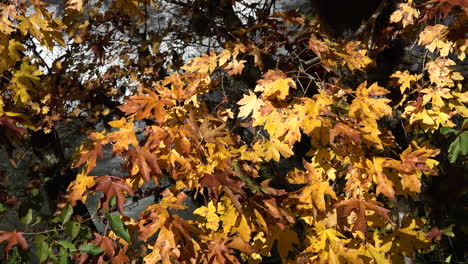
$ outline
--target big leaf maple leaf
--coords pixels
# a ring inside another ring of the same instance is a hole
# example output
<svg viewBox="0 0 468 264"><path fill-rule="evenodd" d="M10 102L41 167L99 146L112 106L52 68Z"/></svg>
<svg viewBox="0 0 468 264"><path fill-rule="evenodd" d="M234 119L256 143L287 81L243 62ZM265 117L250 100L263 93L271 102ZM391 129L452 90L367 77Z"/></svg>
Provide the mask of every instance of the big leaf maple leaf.
<svg viewBox="0 0 468 264"><path fill-rule="evenodd" d="M115 196L117 201L117 206L120 213L123 213L123 206L126 199L123 192L126 192L133 196L134 192L132 190L129 185L122 180L118 179L114 176L101 176L95 180L96 186L94 187L95 191L103 191L103 196L100 201L101 203L101 208L105 210L109 208L109 204L111 196Z"/></svg>
<svg viewBox="0 0 468 264"><path fill-rule="evenodd" d="M387 214L391 211L382 207L382 203L372 200L363 201L365 200L359 200L355 198L351 198L337 203L332 207L339 208L338 214L342 219L346 219L350 215L353 210L356 214L356 220L353 227L352 231L360 231L363 233L367 233L367 223L365 210L372 210L376 212L380 216L389 222L393 222Z"/></svg>
<svg viewBox="0 0 468 264"><path fill-rule="evenodd" d="M73 167L78 167L85 163L86 163L85 172L86 174L90 173L96 165L97 157L103 158L102 145L107 143L104 135L105 131L103 131L99 133L92 133L87 137L93 141L91 142L86 142L82 143L78 149L77 154L78 158L73 165Z"/></svg>
<svg viewBox="0 0 468 264"><path fill-rule="evenodd" d="M138 172L141 176L146 182L150 182L151 176L161 175L162 173L161 169L158 163L158 157L150 152L147 147L140 147L129 150L127 154L129 157L130 162L129 166L131 166L131 175L136 175Z"/></svg>
<svg viewBox="0 0 468 264"><path fill-rule="evenodd" d="M172 100L161 98L154 91L147 89L145 89L146 94L131 96L127 103L118 107L121 110L127 115L133 114L137 120L140 120L148 118L155 119L160 123L165 122L168 116L165 107L168 106L174 106L174 102Z"/></svg>
<svg viewBox="0 0 468 264"><path fill-rule="evenodd" d="M249 91L249 95L244 95L243 98L236 104L240 105L238 117L240 118L244 118L248 116L253 112L258 112L259 110L264 104L263 100L258 98L257 97L250 89Z"/></svg>
<svg viewBox="0 0 468 264"><path fill-rule="evenodd" d="M326 211L325 202L325 194L330 195L333 199L337 199L335 192L333 190L329 184L320 173L316 170L314 165L305 161L303 161L305 167L307 171L305 172L297 169L292 173L287 176L288 182L296 184L305 184L305 186L294 193L291 197L299 200L301 204L298 205L298 208L302 208L309 209L315 208L322 212Z"/></svg>
<svg viewBox="0 0 468 264"><path fill-rule="evenodd" d="M289 87L296 88L296 85L292 78L288 78L285 73L280 70L270 70L263 75L263 79L258 81L256 86L255 91L262 91L265 98L274 99L278 99L283 100L289 95Z"/></svg>
<svg viewBox="0 0 468 264"><path fill-rule="evenodd" d="M6 231L0 231L0 243L5 242L6 240L7 244L4 248L5 254L8 259L9 250L10 251L12 247L16 245L20 245L23 250L27 250L28 246L22 232L16 232L16 230L10 232Z"/></svg>
<svg viewBox="0 0 468 264"><path fill-rule="evenodd" d="M85 195L87 188L90 188L95 185L95 182L94 177L86 175L86 174L81 173L77 175L76 180L71 183L67 190L69 194L68 199L71 203L72 207L76 205L76 201L80 200L86 203L87 195Z"/></svg>

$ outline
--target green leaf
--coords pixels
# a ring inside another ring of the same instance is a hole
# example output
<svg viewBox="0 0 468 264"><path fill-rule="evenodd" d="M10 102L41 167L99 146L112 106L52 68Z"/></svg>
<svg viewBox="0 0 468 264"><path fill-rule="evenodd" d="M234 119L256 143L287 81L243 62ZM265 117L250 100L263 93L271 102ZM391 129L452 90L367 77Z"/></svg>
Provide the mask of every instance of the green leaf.
<svg viewBox="0 0 468 264"><path fill-rule="evenodd" d="M450 133L454 133L458 132L454 129L449 127L441 127L440 130L441 133L445 135Z"/></svg>
<svg viewBox="0 0 468 264"><path fill-rule="evenodd" d="M25 224L26 225L30 224L32 220L33 214L32 210L33 209L29 208L26 214L26 215L21 218L21 222Z"/></svg>
<svg viewBox="0 0 468 264"><path fill-rule="evenodd" d="M69 262L69 258L70 254L69 253L66 249L62 248L60 250L60 255L59 264L68 264Z"/></svg>
<svg viewBox="0 0 468 264"><path fill-rule="evenodd" d="M69 241L63 240L59 240L61 241L56 242L64 248L70 251L72 251L76 250L76 248L74 244Z"/></svg>
<svg viewBox="0 0 468 264"><path fill-rule="evenodd" d="M8 210L8 208L2 203L0 203L0 213L2 213Z"/></svg>
<svg viewBox="0 0 468 264"><path fill-rule="evenodd" d="M464 131L460 136L460 150L463 155L467 155L468 153L468 131Z"/></svg>
<svg viewBox="0 0 468 264"><path fill-rule="evenodd" d="M34 238L35 249L35 253L37 257L41 263L45 261L49 256L51 252L50 249L49 245L46 241L47 237L43 235L36 235Z"/></svg>
<svg viewBox="0 0 468 264"><path fill-rule="evenodd" d="M79 223L75 222L67 222L64 226L64 228L65 232L69 235L72 240L77 236L80 231L81 226Z"/></svg>
<svg viewBox="0 0 468 264"><path fill-rule="evenodd" d="M450 163L455 163L457 159L460 152L460 137L457 137L451 144L449 147L448 152L449 159Z"/></svg>
<svg viewBox="0 0 468 264"><path fill-rule="evenodd" d="M123 223L121 219L119 214L108 214L107 217L109 220L110 226L112 230L117 236L122 237L125 241L130 242L130 237L129 233L127 229Z"/></svg>
<svg viewBox="0 0 468 264"><path fill-rule="evenodd" d="M454 226L453 224L449 226L448 227L441 230L440 230L442 234L443 234L450 237L455 237L455 235L452 230Z"/></svg>
<svg viewBox="0 0 468 264"><path fill-rule="evenodd" d="M110 208L115 208L116 204L116 200L117 200L115 196L113 194L110 198L109 203Z"/></svg>
<svg viewBox="0 0 468 264"><path fill-rule="evenodd" d="M95 255L102 253L105 250L91 243L87 243L79 248L79 251L83 253L85 253Z"/></svg>
<svg viewBox="0 0 468 264"><path fill-rule="evenodd" d="M62 211L60 215L60 222L62 222L64 224L68 222L73 213L73 208L69 203Z"/></svg>
<svg viewBox="0 0 468 264"><path fill-rule="evenodd" d="M30 226L34 226L38 224L42 221L42 217L41 216L37 216L35 222Z"/></svg>

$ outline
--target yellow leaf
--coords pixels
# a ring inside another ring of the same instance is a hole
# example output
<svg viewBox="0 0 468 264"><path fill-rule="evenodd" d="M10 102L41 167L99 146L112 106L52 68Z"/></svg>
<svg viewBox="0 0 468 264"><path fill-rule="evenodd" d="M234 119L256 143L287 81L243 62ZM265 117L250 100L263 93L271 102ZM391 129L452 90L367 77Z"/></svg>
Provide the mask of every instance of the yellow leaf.
<svg viewBox="0 0 468 264"><path fill-rule="evenodd" d="M231 62L229 62L225 69L228 70L228 74L231 75L239 75L241 74L244 67L244 63L248 61L242 60L238 61L235 59Z"/></svg>
<svg viewBox="0 0 468 264"><path fill-rule="evenodd" d="M265 159L265 161L268 161L272 159L278 162L279 162L280 158L280 153L283 157L287 158L293 155L294 153L289 145L280 141L277 139L273 139L270 141L268 140L264 141L263 146L263 151Z"/></svg>
<svg viewBox="0 0 468 264"><path fill-rule="evenodd" d="M418 18L418 11L410 6L411 5L404 3L400 3L402 4L398 4L398 9L392 14L390 18L390 22L395 23L397 23L401 21L402 23L403 28L414 23L415 18Z"/></svg>
<svg viewBox="0 0 468 264"><path fill-rule="evenodd" d="M398 71L391 75L390 77L394 78L398 78L398 82L400 85L401 94L402 94L407 90L405 89L410 88L411 82L415 82L419 80L422 76L423 75L411 75L408 70L403 71L405 72Z"/></svg>
<svg viewBox="0 0 468 264"><path fill-rule="evenodd" d="M244 95L243 98L236 104L240 105L238 117L243 118L244 118L248 116L253 112L258 112L258 111L264 104L263 100L256 97L256 96L250 89L249 91L249 95Z"/></svg>
<svg viewBox="0 0 468 264"><path fill-rule="evenodd" d="M219 221L220 221L219 217L216 213L216 208L213 203L213 201L209 201L207 208L206 206L202 206L194 210L193 213L201 216L205 218L205 222L201 224L210 230L216 231L219 227Z"/></svg>
<svg viewBox="0 0 468 264"><path fill-rule="evenodd" d="M257 81L257 85L254 92L260 91L264 93L261 95L268 99L278 99L283 100L289 95L289 87L296 88L296 85L292 78L287 78L285 74L280 70L270 70L264 74L262 80Z"/></svg>
<svg viewBox="0 0 468 264"><path fill-rule="evenodd" d="M94 177L85 175L81 173L77 175L76 180L72 182L68 188L69 198L68 198L71 203L72 207L76 205L76 201L81 200L83 203L86 202L87 195L83 195L86 190L91 187L95 185Z"/></svg>

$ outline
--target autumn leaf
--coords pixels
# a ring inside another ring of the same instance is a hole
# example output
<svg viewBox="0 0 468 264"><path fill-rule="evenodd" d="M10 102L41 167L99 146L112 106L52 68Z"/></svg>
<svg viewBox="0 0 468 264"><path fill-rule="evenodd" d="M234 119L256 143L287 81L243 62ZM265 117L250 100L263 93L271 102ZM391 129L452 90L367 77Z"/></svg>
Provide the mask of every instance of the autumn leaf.
<svg viewBox="0 0 468 264"><path fill-rule="evenodd" d="M162 175L162 172L158 162L159 158L154 154L149 151L147 147L137 147L139 148L134 148L128 151L127 154L129 158L130 164L129 163L130 171L130 175L134 176L139 173L147 183L151 180L151 176L155 176ZM135 181L135 178L130 180Z"/></svg>
<svg viewBox="0 0 468 264"><path fill-rule="evenodd" d="M262 96L268 99L276 99L283 100L289 95L289 87L296 88L296 85L292 78L288 78L281 70L270 70L263 75L263 79L257 81L257 85L254 91L257 92L259 91L262 92Z"/></svg>
<svg viewBox="0 0 468 264"><path fill-rule="evenodd" d="M287 158L293 155L294 154L291 147L287 144L282 142L277 139L272 139L271 141L266 139L263 143L263 150L262 150L265 161L273 160L278 162L279 161L281 156Z"/></svg>
<svg viewBox="0 0 468 264"><path fill-rule="evenodd" d="M105 131L99 132L101 133L93 132L87 137L93 141L87 142L82 143L78 149L76 155L80 158L77 158L73 164L73 167L79 167L86 162L86 167L84 173L87 174L93 170L96 165L97 157L103 158L102 145L107 143L104 135Z"/></svg>
<svg viewBox="0 0 468 264"><path fill-rule="evenodd" d="M427 238L428 241L432 242L439 243L442 237L442 232L436 227L434 227L432 228L426 232Z"/></svg>
<svg viewBox="0 0 468 264"><path fill-rule="evenodd" d="M165 98L162 98L153 91L149 89L145 89L145 94L132 96L126 103L118 107L122 111L127 115L133 115L136 120L148 119L149 118L156 120L160 123L162 123L166 121L168 117L168 113L165 109L166 107L175 105L173 101Z"/></svg>
<svg viewBox="0 0 468 264"><path fill-rule="evenodd" d="M399 5L398 3L398 8L395 12L394 11L390 17L390 22L395 23L401 22L403 27L404 28L414 23L415 18L418 18L418 11L406 3L400 3Z"/></svg>
<svg viewBox="0 0 468 264"><path fill-rule="evenodd" d="M213 201L209 201L208 206L202 206L194 210L194 214L201 216L205 218L205 222L202 222L203 226L214 231L218 230L219 226L219 221L220 221L219 217L216 213L216 208L213 203Z"/></svg>
<svg viewBox="0 0 468 264"><path fill-rule="evenodd" d="M23 232L16 232L16 230L10 232L6 231L0 231L0 243L7 242L7 245L3 248L5 253L7 259L8 257L9 252L13 246L18 245L24 250L28 250L28 245L24 237L23 236Z"/></svg>
<svg viewBox="0 0 468 264"><path fill-rule="evenodd" d="M358 70L363 71L365 67L366 67L373 61L365 54L367 53L366 49L363 49L360 42L356 41L351 41L346 43L344 47L342 52L337 52L336 55L342 58L342 64L347 66L351 71Z"/></svg>
<svg viewBox="0 0 468 264"><path fill-rule="evenodd" d="M115 128L117 128L120 130L109 133L107 136L108 140L114 142L113 147L114 152L119 152L124 150L128 150L130 145L135 147L139 146L139 144L135 134L134 124L132 118L128 121L124 118L119 119L121 120L116 120L109 122L109 125Z"/></svg>
<svg viewBox="0 0 468 264"><path fill-rule="evenodd" d="M117 207L120 213L123 214L123 206L126 199L124 192L129 193L127 194L133 195L134 191L121 179L114 176L99 176L95 181L96 184L93 189L96 191L103 191L103 196L100 200L101 209L105 210L109 209L109 204L111 196L115 196L117 201Z"/></svg>
<svg viewBox="0 0 468 264"><path fill-rule="evenodd" d="M110 238L106 236L102 236L98 233L94 233L95 239L91 242L94 244L99 247L103 249L105 254L110 258L114 256L115 254L115 250L117 246L116 242Z"/></svg>
<svg viewBox="0 0 468 264"><path fill-rule="evenodd" d="M79 173L76 178L76 180L71 183L67 190L68 194L69 194L68 199L71 203L72 206L76 206L76 201L82 200L80 201L86 202L87 198L87 195L85 195L87 189L92 187L96 184L95 183L94 177L90 176L87 175L83 173Z"/></svg>
<svg viewBox="0 0 468 264"><path fill-rule="evenodd" d="M243 60L237 61L235 58L233 61L228 63L225 68L228 72L229 75L239 75L241 74L244 67L244 63L248 61Z"/></svg>
<svg viewBox="0 0 468 264"><path fill-rule="evenodd" d="M449 30L447 26L440 24L432 26L426 26L424 30L420 33L419 38L418 45L424 45L429 51L434 52L436 49L439 50L441 56L444 57L448 55L450 51L452 51L453 47L453 43L446 40Z"/></svg>
<svg viewBox="0 0 468 264"><path fill-rule="evenodd" d="M82 0L67 0L66 5L67 5L66 9L69 9L74 10L78 12L82 12L83 8L83 4Z"/></svg>
<svg viewBox="0 0 468 264"><path fill-rule="evenodd" d="M238 117L242 118L246 118L248 116L253 112L258 112L258 111L264 104L263 100L258 98L257 97L250 89L249 91L249 95L244 95L242 99L237 102L238 105L240 105Z"/></svg>
<svg viewBox="0 0 468 264"><path fill-rule="evenodd" d="M403 71L405 72L398 71L391 75L390 77L394 78L398 78L398 82L400 85L400 89L402 95L406 90L406 89L410 88L412 82L415 82L422 78L422 75L413 75L409 74L409 71Z"/></svg>
<svg viewBox="0 0 468 264"><path fill-rule="evenodd" d="M353 211L356 213L356 217L352 231L360 231L366 234L367 230L366 210L372 210L376 212L380 216L389 222L393 222L388 215L390 210L383 208L381 203L373 200L369 200L365 201L354 198L349 198L351 199L344 200L335 204L333 208L341 209L338 212L340 218L345 220Z"/></svg>
<svg viewBox="0 0 468 264"><path fill-rule="evenodd" d="M313 164L303 161L304 167L306 168L306 172L299 170L295 169L293 173L288 174L287 179L290 183L297 184L306 185L294 193L289 197L297 199L299 203L295 202L291 202L294 204L300 209L310 209L315 208L324 213L326 209L325 204L325 195L328 194L332 198L336 200L337 198L335 193L331 187L326 179L318 172Z"/></svg>
<svg viewBox="0 0 468 264"><path fill-rule="evenodd" d="M182 69L189 72L212 73L216 67L217 65L217 57L215 53L210 53L210 55L204 54L200 57L195 58L190 62L186 65L182 67Z"/></svg>

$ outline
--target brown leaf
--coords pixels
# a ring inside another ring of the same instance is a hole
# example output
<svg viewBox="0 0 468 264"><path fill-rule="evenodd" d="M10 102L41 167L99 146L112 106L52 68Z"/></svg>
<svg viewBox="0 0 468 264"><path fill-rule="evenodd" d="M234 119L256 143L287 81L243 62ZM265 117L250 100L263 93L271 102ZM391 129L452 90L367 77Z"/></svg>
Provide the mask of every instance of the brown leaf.
<svg viewBox="0 0 468 264"><path fill-rule="evenodd" d="M221 172L219 171L212 174L207 174L202 178L200 180L200 185L208 187L209 192L211 197L215 203L217 203L220 189L219 187L223 186L223 189L229 197L239 211L242 211L242 207L239 199L246 194L242 189L244 183L240 181L235 180L229 177L228 173L225 171Z"/></svg>
<svg viewBox="0 0 468 264"><path fill-rule="evenodd" d="M4 251L7 258L8 258L9 251L10 251L12 247L16 245L20 245L23 250L27 250L28 248L27 242L23 236L23 232L16 232L16 230L10 232L6 231L0 231L0 243L5 242L6 240L7 244L4 248Z"/></svg>
<svg viewBox="0 0 468 264"><path fill-rule="evenodd" d="M442 232L436 227L434 227L430 229L430 230L426 232L427 238L427 240L437 242L435 243L439 243L441 239L442 235Z"/></svg>
<svg viewBox="0 0 468 264"><path fill-rule="evenodd" d="M158 159L156 155L152 154L146 147L137 147L139 148L134 148L128 151L127 156L128 154L131 165L131 175L135 175L139 173L147 183L150 181L152 175L161 175L162 173L161 169L158 163Z"/></svg>
<svg viewBox="0 0 468 264"><path fill-rule="evenodd" d="M104 195L103 196L100 201L101 203L101 209L105 210L109 208L109 203L111 196L115 196L117 201L117 206L120 213L123 213L123 206L126 199L123 193L124 191L132 195L134 194L133 190L122 179L118 179L114 176L101 176L95 180L96 185L94 186L95 191L102 191ZM114 177L115 181L112 180Z"/></svg>
<svg viewBox="0 0 468 264"><path fill-rule="evenodd" d="M113 257L115 254L115 250L117 246L116 242L110 238L106 236L102 236L98 233L94 233L95 237L95 239L91 242L94 244L99 247L103 249L105 253L108 257Z"/></svg>
<svg viewBox="0 0 468 264"><path fill-rule="evenodd" d="M341 209L338 212L339 217L343 219L347 218L351 213L352 211L356 212L357 216L356 220L354 224L353 231L360 231L366 234L367 228L367 223L366 219L365 210L372 210L376 212L380 216L389 222L392 222L388 214L391 210L381 207L382 203L372 200L362 201L355 198L350 198L352 199L345 200L337 203L332 207Z"/></svg>

